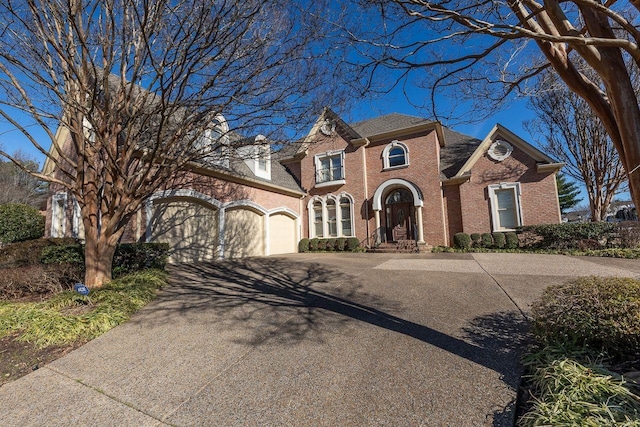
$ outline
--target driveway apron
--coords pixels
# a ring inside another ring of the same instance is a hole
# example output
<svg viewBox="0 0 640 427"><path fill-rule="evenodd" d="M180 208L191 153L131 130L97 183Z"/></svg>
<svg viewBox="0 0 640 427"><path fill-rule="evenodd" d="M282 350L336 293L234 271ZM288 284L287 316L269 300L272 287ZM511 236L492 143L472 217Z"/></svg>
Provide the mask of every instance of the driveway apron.
<svg viewBox="0 0 640 427"><path fill-rule="evenodd" d="M79 425L122 426L170 425L183 426L511 426L521 370L517 359L526 341L527 317L530 305L546 286L563 282L578 275L609 275L637 277L640 273L634 263L613 263L561 256L510 254L298 254L274 258L258 258L171 267L171 285L155 300L126 323L35 372L0 388L0 410L3 426Z"/></svg>

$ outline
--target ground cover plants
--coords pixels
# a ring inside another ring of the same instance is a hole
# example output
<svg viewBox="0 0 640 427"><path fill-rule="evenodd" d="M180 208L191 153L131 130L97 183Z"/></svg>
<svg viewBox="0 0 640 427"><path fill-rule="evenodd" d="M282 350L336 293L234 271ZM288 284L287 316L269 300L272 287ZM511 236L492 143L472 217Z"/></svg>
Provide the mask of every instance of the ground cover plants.
<svg viewBox="0 0 640 427"><path fill-rule="evenodd" d="M166 284L167 276L164 271L167 249L166 245L152 244L137 244L121 245L114 259L114 281L100 288L91 290L87 297L73 290L73 285L83 277L84 257L82 247L75 239L38 239L7 245L0 254L0 384L14 380L36 368L57 358L125 321L136 311L153 299L159 288Z"/></svg>
<svg viewBox="0 0 640 427"><path fill-rule="evenodd" d="M532 308L533 322L532 332L536 343L524 360L526 370L524 396L526 412L519 417L517 425L523 427L547 425L606 426L640 426L640 307L640 281L627 278L604 278L590 277L578 279L567 284L548 288Z"/></svg>

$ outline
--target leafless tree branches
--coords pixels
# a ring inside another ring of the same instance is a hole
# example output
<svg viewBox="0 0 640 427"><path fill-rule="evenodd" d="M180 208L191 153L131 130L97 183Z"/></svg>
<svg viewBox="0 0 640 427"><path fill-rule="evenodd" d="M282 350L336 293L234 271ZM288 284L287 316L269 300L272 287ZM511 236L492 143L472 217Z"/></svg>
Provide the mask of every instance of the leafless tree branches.
<svg viewBox="0 0 640 427"><path fill-rule="evenodd" d="M0 117L18 129L55 166L58 174L39 177L71 192L80 206L85 229L88 286L99 286L110 278L112 254L127 222L151 194L186 165L211 154L230 135L220 135L219 116L223 113L234 131L250 133L256 129L282 136L283 124L304 127L311 116L340 93L326 88L340 72L320 40L328 35L316 12L324 6L318 1L305 10L282 0L154 0L5 0L0 6L0 18L7 25L0 35ZM58 124L70 134L67 139L55 137ZM46 141L36 139L33 125L48 136ZM11 155L0 150L0 154L15 161ZM204 135L215 135L203 144Z"/></svg>
<svg viewBox="0 0 640 427"><path fill-rule="evenodd" d="M502 2L484 0L462 1L394 0L390 2L379 0L360 4L366 9L375 8L376 29L368 32L352 25L352 39L358 46L364 60L359 63L372 74L383 66L402 70L404 78L412 71L430 73L429 85L435 93L457 94L476 101L474 111L490 111L495 102L503 101L509 93L523 89L524 82L544 69L552 69L571 90L583 99L602 122L629 176L630 191L636 205L640 204L640 108L637 93L630 76L640 69L640 31L636 25L640 16L640 3L616 1L602 3L592 0L557 1L513 0ZM584 63L589 72L575 63L578 59Z"/></svg>

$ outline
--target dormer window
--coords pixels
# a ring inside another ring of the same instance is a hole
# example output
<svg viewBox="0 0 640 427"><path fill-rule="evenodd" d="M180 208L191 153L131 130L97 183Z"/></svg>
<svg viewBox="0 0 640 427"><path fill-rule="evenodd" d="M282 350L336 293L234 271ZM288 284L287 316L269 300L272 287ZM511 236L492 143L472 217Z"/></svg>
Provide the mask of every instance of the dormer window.
<svg viewBox="0 0 640 427"><path fill-rule="evenodd" d="M408 149L406 145L398 141L394 141L385 147L383 154L384 169L393 169L398 168L405 167L409 165L408 153Z"/></svg>
<svg viewBox="0 0 640 427"><path fill-rule="evenodd" d="M229 128L225 118L219 113L212 121L210 127L206 129L196 142L196 147L203 155L202 159L206 164L229 167Z"/></svg>
<svg viewBox="0 0 640 427"><path fill-rule="evenodd" d="M253 143L237 148L237 152L251 171L255 176L269 180L271 179L271 147L264 135L258 135L253 139Z"/></svg>

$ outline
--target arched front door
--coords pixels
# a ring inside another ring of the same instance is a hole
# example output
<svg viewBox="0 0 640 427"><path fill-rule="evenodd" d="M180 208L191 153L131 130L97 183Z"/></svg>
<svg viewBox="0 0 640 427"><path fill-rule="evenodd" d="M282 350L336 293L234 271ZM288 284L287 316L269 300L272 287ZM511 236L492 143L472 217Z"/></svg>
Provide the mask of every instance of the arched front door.
<svg viewBox="0 0 640 427"><path fill-rule="evenodd" d="M406 189L399 188L391 191L385 199L386 227L387 241L396 241L410 239L414 239L413 232L415 221L415 211L411 192Z"/></svg>

